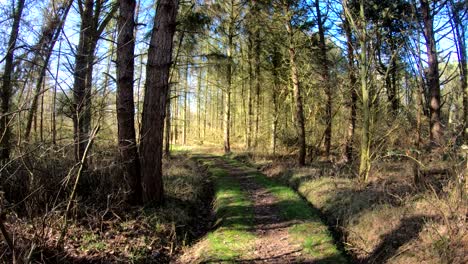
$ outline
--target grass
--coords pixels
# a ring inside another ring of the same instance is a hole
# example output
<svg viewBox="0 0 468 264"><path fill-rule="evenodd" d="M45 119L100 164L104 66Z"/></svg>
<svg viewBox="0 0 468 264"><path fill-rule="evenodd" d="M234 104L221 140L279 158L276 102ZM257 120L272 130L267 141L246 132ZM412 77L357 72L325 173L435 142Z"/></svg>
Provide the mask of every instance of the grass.
<svg viewBox="0 0 468 264"><path fill-rule="evenodd" d="M332 236L327 227L321 220L319 215L311 208L309 204L305 201L294 191L290 188L273 181L260 174L256 174L255 180L264 187L268 189L277 199L277 205L281 215L284 220L301 220L304 222L291 226L288 231L291 235L292 243L300 242L304 251L316 259L327 261L318 261L318 263L347 263L346 259L338 249Z"/></svg>
<svg viewBox="0 0 468 264"><path fill-rule="evenodd" d="M269 193L273 194L276 199L276 206L279 211L283 221L299 220L301 222L290 227L288 231L291 235L290 242L294 244L298 243L302 245L304 252L318 260L318 263L347 263L346 259L337 247L333 238L326 225L321 220L318 211L314 210L307 201L304 200L299 194L289 187L275 181L258 172L253 172L252 175L255 182L262 187L268 190ZM250 168L242 163L233 159L225 158L225 161L231 165L248 169Z"/></svg>
<svg viewBox="0 0 468 264"><path fill-rule="evenodd" d="M64 243L64 247L60 249L55 247L57 235L62 225L61 214L53 211L45 215L32 218L23 217L17 218L8 217L5 222L7 229L15 238L17 259L23 259L31 253L31 262L42 263L167 263L183 246L192 242L206 231L210 216L210 203L212 199L211 183L204 173L198 170L198 166L188 155L179 152L174 154L171 159L164 161L164 182L166 203L162 206L157 208L138 206L130 206L123 201L125 186L118 185L118 175L116 172L115 182L106 182L106 187L100 180L108 177L114 171L96 170L92 172L95 179L95 185L88 186L93 195L88 198L83 194L79 195ZM1 254L0 263L11 263L11 254ZM5 245L0 245L0 252L6 253L7 249ZM43 206L39 202L36 207Z"/></svg>
<svg viewBox="0 0 468 264"><path fill-rule="evenodd" d="M330 224L336 225L343 234L343 241L350 255L359 262L372 263L466 263L468 259L465 253L468 246L468 236L466 230L466 213L467 204L451 197L459 197L451 191L456 189L447 185L442 192L438 193L432 189L418 189L411 186L411 176L407 176L403 166L395 166L395 164L379 164L382 169L377 177L372 178L369 184L363 186L353 179L349 175L331 176L318 165L313 164L309 167L297 168L288 164L272 162L265 171L268 175L295 188L304 197L324 214Z"/></svg>
<svg viewBox="0 0 468 264"><path fill-rule="evenodd" d="M254 248L255 236L250 231L252 227L254 218L252 204L248 198L246 193L243 192L239 183L236 179L230 177L225 170L215 167L214 161L204 160L203 165L208 167L208 172L213 179L214 183L215 194L214 207L217 220L215 224L216 230L208 234L198 246L195 250L192 260L188 261L193 263L228 262L234 262L240 258L249 255Z"/></svg>

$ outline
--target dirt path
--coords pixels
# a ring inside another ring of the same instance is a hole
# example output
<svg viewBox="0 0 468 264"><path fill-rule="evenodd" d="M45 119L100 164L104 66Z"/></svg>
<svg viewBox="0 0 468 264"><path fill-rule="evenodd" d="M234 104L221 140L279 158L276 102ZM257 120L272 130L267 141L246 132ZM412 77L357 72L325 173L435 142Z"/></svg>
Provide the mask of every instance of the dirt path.
<svg viewBox="0 0 468 264"><path fill-rule="evenodd" d="M253 232L257 237L255 245L255 249L251 257L239 262L258 263L311 263L313 260L303 256L300 244L292 244L289 235L288 228L296 224L301 224L300 220L284 221L279 214L279 210L276 205L277 201L276 197L267 190L258 184L255 180L253 174L258 172L253 169L241 168L234 166L222 161L218 161L217 166L225 170L233 177L239 180L241 186L248 194L250 199L253 203L254 218L255 220Z"/></svg>
<svg viewBox="0 0 468 264"><path fill-rule="evenodd" d="M199 156L199 161L206 166L208 173L214 177L216 193L214 202L217 221L213 230L196 244L187 250L175 263L340 263L347 263L337 248L327 228L313 212L309 205L296 193L288 187L275 183L254 169L228 158Z"/></svg>

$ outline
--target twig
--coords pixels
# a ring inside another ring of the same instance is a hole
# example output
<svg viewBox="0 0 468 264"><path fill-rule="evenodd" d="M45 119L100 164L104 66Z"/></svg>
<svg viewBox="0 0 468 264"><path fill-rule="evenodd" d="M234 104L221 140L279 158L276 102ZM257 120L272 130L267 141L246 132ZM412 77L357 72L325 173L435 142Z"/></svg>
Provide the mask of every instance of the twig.
<svg viewBox="0 0 468 264"><path fill-rule="evenodd" d="M57 246L61 245L63 242L68 226L68 215L71 208L71 205L75 195L78 183L83 171L84 165L86 162L87 156L93 142L101 126L97 125L93 130L82 157L80 163L80 165L74 185L73 189L70 195L67 206L65 211L63 227L62 228L60 237L57 242Z"/></svg>
<svg viewBox="0 0 468 264"><path fill-rule="evenodd" d="M8 246L12 253L13 251L14 253L14 245L10 236L7 231L5 226L3 222L4 213L2 212L0 215L0 229L5 241L6 242Z"/></svg>

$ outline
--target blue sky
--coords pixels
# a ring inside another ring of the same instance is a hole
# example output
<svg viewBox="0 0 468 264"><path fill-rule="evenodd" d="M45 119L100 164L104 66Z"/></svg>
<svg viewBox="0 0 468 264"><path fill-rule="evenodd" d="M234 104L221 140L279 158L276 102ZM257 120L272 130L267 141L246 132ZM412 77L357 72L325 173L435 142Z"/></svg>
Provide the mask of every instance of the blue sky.
<svg viewBox="0 0 468 264"><path fill-rule="evenodd" d="M40 31L41 24L40 22L42 9L47 3L47 1L33 0L27 0L29 8L25 12L25 21L32 21L26 31L23 24L23 29L20 33L22 38L30 44L34 43ZM150 31L154 10L152 0L142 0L139 21L147 25L139 28L137 53L146 51L146 44L141 42L143 35ZM72 8L66 22L64 31L66 36L72 44L78 43L79 17L76 8ZM452 35L450 34L439 43L440 50L445 50L440 58L444 57L449 51L454 54L449 58L453 61L457 60L452 40ZM67 61L62 57L62 65L59 76L61 80L64 89L70 87L72 81L72 75L66 67L63 67ZM62 41L62 52L68 56L68 61L72 63L74 59L72 55L71 48L66 41ZM108 55L108 43L101 40L97 55L100 57ZM96 65L95 77L99 78L103 77L102 72L103 67L107 64L107 60L103 60L102 62ZM328 35L338 41L343 41L343 37L338 34L336 23L332 28ZM56 57L53 57L51 63L51 71L55 72L57 62ZM6 6L11 5L11 0L0 0L0 5ZM439 16L440 19L435 24L436 28L440 24L445 22L443 16ZM341 6L337 4L331 7L339 10ZM444 35L449 29L439 33ZM2 43L7 38L4 33ZM58 42L54 50L58 50ZM1 25L1 27L5 27L6 23ZM8 32L7 28L1 30ZM334 21L338 21L336 18Z"/></svg>

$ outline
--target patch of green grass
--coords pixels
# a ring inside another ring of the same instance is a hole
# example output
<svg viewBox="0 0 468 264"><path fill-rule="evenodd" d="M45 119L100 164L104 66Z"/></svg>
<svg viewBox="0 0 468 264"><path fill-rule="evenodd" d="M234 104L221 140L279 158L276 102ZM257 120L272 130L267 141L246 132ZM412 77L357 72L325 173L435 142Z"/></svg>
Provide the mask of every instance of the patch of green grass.
<svg viewBox="0 0 468 264"><path fill-rule="evenodd" d="M215 198L214 207L217 220L215 224L216 230L207 235L197 256L197 262L207 263L212 262L234 262L240 258L248 255L254 249L255 237L250 231L252 227L254 218L252 204L245 193L242 190L238 181L232 177L230 177L226 171L220 168L215 168L215 162L210 160L204 160L203 164L208 167L208 173L213 177L215 192Z"/></svg>
<svg viewBox="0 0 468 264"><path fill-rule="evenodd" d="M290 228L289 231L290 234L295 241L301 242L304 251L308 254L318 259L319 259L318 263L347 263L346 259L338 249L335 244L333 239L327 228L324 224L319 221L309 221L304 223L296 225Z"/></svg>
<svg viewBox="0 0 468 264"><path fill-rule="evenodd" d="M85 233L82 238L82 245L80 246L80 250L84 251L88 251L92 250L101 251L107 248L106 243L105 243L101 240L99 236L93 233Z"/></svg>
<svg viewBox="0 0 468 264"><path fill-rule="evenodd" d="M227 228L221 228L211 233L206 237L208 247L204 251L201 255L202 262L208 262L231 261L233 262L237 260L241 257L248 255L252 250L254 246L255 236L251 233L244 230L240 230Z"/></svg>

